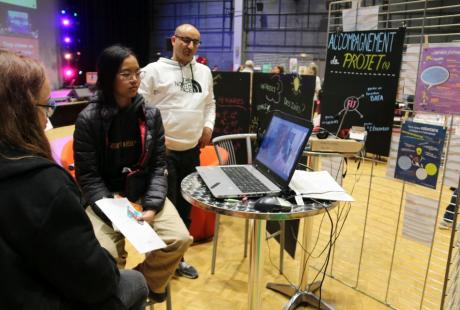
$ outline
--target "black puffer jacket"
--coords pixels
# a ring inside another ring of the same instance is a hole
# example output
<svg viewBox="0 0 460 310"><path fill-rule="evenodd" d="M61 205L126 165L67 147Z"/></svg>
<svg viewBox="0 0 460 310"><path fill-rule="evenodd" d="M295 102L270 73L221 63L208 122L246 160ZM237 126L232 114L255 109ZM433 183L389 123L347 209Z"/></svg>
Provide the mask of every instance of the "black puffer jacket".
<svg viewBox="0 0 460 310"><path fill-rule="evenodd" d="M108 149L108 133L114 116L119 108L114 104L107 104L99 99L89 105L79 114L76 124L74 135L74 153L76 173L76 177L85 197L95 212L100 217L107 222L107 218L103 214L95 205L96 201L104 197L112 197L112 193L108 190L106 183L107 177L104 173ZM142 142L142 154L138 164L132 168L133 172L128 175L126 181L126 196L132 203L140 199L144 210L154 210L158 213L163 207L167 192L167 169L165 156L164 131L160 112L157 108L146 107L142 96L137 95L131 104L135 105L138 116Z"/></svg>
<svg viewBox="0 0 460 310"><path fill-rule="evenodd" d="M114 259L100 245L95 236L90 220L86 216L78 188L71 176L55 163L40 157L32 156L0 146L0 273L3 277L0 292L0 309L105 309L109 310L126 309L116 295L119 278L119 272Z"/></svg>

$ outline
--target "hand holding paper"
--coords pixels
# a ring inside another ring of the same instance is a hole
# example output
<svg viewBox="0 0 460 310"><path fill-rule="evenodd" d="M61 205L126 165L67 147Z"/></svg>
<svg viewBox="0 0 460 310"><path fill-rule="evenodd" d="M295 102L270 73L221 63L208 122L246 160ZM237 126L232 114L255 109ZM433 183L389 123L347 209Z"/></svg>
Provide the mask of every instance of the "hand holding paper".
<svg viewBox="0 0 460 310"><path fill-rule="evenodd" d="M148 223L138 219L140 214L142 217L142 213L136 210L126 198L117 198L113 199L105 198L95 202L96 204L120 231L132 244L140 253L144 253L159 249L166 247L166 245Z"/></svg>

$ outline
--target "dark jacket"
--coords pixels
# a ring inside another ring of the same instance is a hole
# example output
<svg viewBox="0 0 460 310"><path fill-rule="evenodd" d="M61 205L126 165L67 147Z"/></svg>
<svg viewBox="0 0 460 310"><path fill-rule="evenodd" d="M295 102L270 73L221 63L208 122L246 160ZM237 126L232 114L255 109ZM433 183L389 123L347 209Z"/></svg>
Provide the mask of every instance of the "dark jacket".
<svg viewBox="0 0 460 310"><path fill-rule="evenodd" d="M90 222L83 208L78 187L70 176L60 167L46 159L27 155L0 147L0 195L1 199L0 214L0 272L3 284L0 290L0 309L126 309L116 295L119 278L119 273L114 259L100 245L95 236Z"/></svg>
<svg viewBox="0 0 460 310"><path fill-rule="evenodd" d="M104 102L99 99L89 105L79 114L76 124L74 135L74 155L77 180L87 200L98 215L107 222L107 218L103 214L95 205L96 200L106 197L112 197L112 193L107 186L107 175L103 175L106 170L108 146L108 134L112 120L118 109L117 105ZM145 107L143 96L137 95L131 104L137 107L139 118L138 122L141 135L142 147L142 154L138 164L132 168L133 172L126 177L126 187L125 194L130 201L134 202L140 199L144 210L154 210L158 213L163 207L167 192L167 169L165 156L164 131L160 112L157 108Z"/></svg>

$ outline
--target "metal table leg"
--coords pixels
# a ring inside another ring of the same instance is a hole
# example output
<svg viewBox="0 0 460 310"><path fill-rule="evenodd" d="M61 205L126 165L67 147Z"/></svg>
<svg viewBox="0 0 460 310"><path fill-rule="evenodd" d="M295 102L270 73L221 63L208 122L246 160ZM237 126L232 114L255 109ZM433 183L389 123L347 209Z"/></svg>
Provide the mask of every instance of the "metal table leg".
<svg viewBox="0 0 460 310"><path fill-rule="evenodd" d="M319 289L320 282L318 281L308 285L308 264L304 264L308 258L308 254L302 251L301 255L299 273L299 279L300 287L285 284L269 283L267 284L267 288L275 291L290 297L289 301L284 308L284 310L292 310L303 304L307 304L314 307L326 310L334 310L334 308L323 301L320 302L318 297L313 293ZM308 217L303 219L303 238L302 243L304 248L310 253L312 246L311 242L312 226L312 218Z"/></svg>
<svg viewBox="0 0 460 310"><path fill-rule="evenodd" d="M248 288L248 310L256 310L261 309L261 295L263 287L262 277L263 275L264 257L264 250L265 248L264 243L266 231L266 221L257 219L251 220L250 239L249 267Z"/></svg>

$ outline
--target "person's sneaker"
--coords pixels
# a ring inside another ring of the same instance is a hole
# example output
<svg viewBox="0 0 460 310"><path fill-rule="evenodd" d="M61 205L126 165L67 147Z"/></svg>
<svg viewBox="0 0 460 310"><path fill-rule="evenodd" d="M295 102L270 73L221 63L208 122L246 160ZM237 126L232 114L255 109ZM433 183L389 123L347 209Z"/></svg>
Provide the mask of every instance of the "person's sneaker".
<svg viewBox="0 0 460 310"><path fill-rule="evenodd" d="M439 224L438 227L439 229L443 229L446 230L451 228L452 226L452 222L448 221L444 219L442 219Z"/></svg>
<svg viewBox="0 0 460 310"><path fill-rule="evenodd" d="M162 293L156 293L152 291L149 290L147 305L153 304L156 303L161 303L165 301L167 297L167 293L166 291Z"/></svg>
<svg viewBox="0 0 460 310"><path fill-rule="evenodd" d="M176 275L178 276L182 276L190 279L194 279L198 278L198 273L196 269L192 266L188 264L184 261L181 261L179 264L177 269L176 270Z"/></svg>

